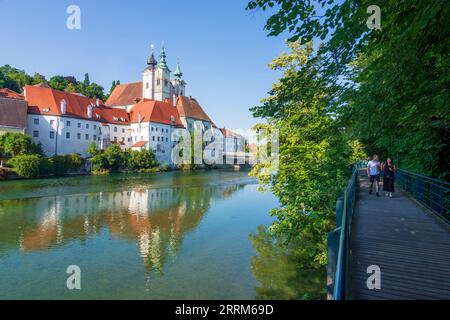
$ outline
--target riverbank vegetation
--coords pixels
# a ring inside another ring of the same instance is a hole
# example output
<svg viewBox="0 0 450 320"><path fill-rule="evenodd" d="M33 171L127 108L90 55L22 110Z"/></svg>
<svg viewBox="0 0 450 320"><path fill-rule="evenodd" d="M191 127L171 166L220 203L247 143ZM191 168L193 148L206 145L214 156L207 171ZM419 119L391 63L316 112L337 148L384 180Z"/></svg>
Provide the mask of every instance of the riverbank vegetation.
<svg viewBox="0 0 450 320"><path fill-rule="evenodd" d="M12 67L9 65L0 66L0 88L8 88L16 92L20 93L25 85L35 85L43 83L47 84L52 89L75 93L80 93L87 97L95 99L96 98L106 101L109 95L115 87L120 84L120 81L113 81L110 91L105 94L104 88L96 83L90 81L89 74L86 73L83 81L78 81L74 76L63 76L59 75L53 76L47 79L42 75L38 73L34 73L34 75L28 75L25 71Z"/></svg>
<svg viewBox="0 0 450 320"><path fill-rule="evenodd" d="M117 144L113 144L103 151L98 150L94 142L89 148L89 153L93 156L92 161L92 170L93 174L107 174L111 172L151 172L164 171L168 169L165 165L159 165L152 151L144 149L140 151L126 150L122 150Z"/></svg>
<svg viewBox="0 0 450 320"><path fill-rule="evenodd" d="M278 235L279 242L287 246L293 243L314 243L309 249L311 268L323 268L326 262L326 235L333 227L335 201L340 195L350 173L349 167L352 162L376 152L383 158L392 157L401 168L442 179L450 179L449 167L450 155L448 147L450 122L449 94L450 80L447 36L449 28L446 18L450 13L450 3L438 0L415 2L382 1L377 3L381 10L381 29L369 29L367 8L374 3L367 1L333 1L323 0L294 2L285 0L254 0L249 2L247 10L271 11L272 15L268 20L265 27L270 36L289 35L288 46L289 52L282 54L270 64L270 68L283 72L282 76L259 106L252 108L253 116L265 118L269 125L280 132L280 152L279 169L274 176L261 175L262 169L270 164L261 163L252 171L280 200L280 207L271 212L279 219L270 227L271 235Z"/></svg>

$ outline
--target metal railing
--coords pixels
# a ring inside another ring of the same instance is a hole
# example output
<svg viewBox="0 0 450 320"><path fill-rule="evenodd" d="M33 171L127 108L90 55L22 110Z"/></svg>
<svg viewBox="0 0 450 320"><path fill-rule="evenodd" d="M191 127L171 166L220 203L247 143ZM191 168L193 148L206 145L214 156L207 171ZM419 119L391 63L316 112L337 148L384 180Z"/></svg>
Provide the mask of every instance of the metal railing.
<svg viewBox="0 0 450 320"><path fill-rule="evenodd" d="M330 300L342 300L347 297L349 289L349 261L350 239L351 227L354 208L358 186L358 171L368 165L364 162L358 162L352 166L352 174L344 191L343 196L336 201L336 229L329 233L327 241L328 248L327 259L328 257L327 278L327 298Z"/></svg>
<svg viewBox="0 0 450 320"><path fill-rule="evenodd" d="M413 196L416 200L430 209L434 213L441 217L445 222L450 223L450 183L413 173L405 170L399 169L396 174L396 183L406 192Z"/></svg>

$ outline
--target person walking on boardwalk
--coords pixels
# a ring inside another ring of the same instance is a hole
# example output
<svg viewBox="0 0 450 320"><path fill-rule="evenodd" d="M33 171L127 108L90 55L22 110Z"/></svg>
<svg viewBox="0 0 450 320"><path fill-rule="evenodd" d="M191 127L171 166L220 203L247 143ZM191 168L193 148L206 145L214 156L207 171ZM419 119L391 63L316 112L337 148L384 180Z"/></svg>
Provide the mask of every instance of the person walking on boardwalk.
<svg viewBox="0 0 450 320"><path fill-rule="evenodd" d="M376 196L379 197L379 187L381 168L381 164L380 164L378 155L374 154L376 155L373 155L372 160L368 162L367 171L368 176L370 180L370 189L369 194L372 194L373 190L373 185L375 181L376 183Z"/></svg>
<svg viewBox="0 0 450 320"><path fill-rule="evenodd" d="M394 186L395 178L395 173L397 169L391 158L387 158L386 163L385 165L383 162L382 169L384 174L383 181L383 189L386 193L386 196L388 196L392 198L392 193L395 192Z"/></svg>

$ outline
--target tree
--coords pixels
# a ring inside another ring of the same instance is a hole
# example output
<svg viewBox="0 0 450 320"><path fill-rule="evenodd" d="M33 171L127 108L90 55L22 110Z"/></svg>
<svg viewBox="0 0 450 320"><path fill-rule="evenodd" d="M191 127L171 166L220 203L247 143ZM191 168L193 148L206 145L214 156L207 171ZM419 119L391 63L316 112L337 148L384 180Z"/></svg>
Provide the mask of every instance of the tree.
<svg viewBox="0 0 450 320"><path fill-rule="evenodd" d="M131 151L130 156L128 162L129 167L134 170L149 169L157 166L157 162L154 155L152 151L144 149L145 150L137 151Z"/></svg>
<svg viewBox="0 0 450 320"><path fill-rule="evenodd" d="M63 91L68 87L69 83L69 81L62 76L52 76L48 82L48 85L53 89Z"/></svg>
<svg viewBox="0 0 450 320"><path fill-rule="evenodd" d="M88 87L90 84L89 74L87 72L84 77L84 79L83 83L85 87Z"/></svg>
<svg viewBox="0 0 450 320"><path fill-rule="evenodd" d="M95 156L100 153L99 148L98 150L97 143L93 141L89 144L88 150L88 154L92 156Z"/></svg>
<svg viewBox="0 0 450 320"><path fill-rule="evenodd" d="M32 84L34 85L42 83L46 83L47 82L46 78L42 75L36 72L33 77Z"/></svg>
<svg viewBox="0 0 450 320"><path fill-rule="evenodd" d="M82 88L85 89L81 92L87 97L89 97L94 99L97 98L104 100L104 91L103 87L95 83L91 83L89 86Z"/></svg>
<svg viewBox="0 0 450 320"><path fill-rule="evenodd" d="M35 178L45 172L46 164L48 160L40 155L32 154L31 155L27 154L22 154L14 157L8 161L8 165L11 165L16 173L21 177L27 178L32 179L30 178Z"/></svg>
<svg viewBox="0 0 450 320"><path fill-rule="evenodd" d="M254 167L252 174L258 176L263 184L269 187L279 199L281 207L272 211L279 219L269 228L273 233L280 235L289 242L303 232L318 240L311 255L318 264L324 264L326 260L326 235L333 225L332 220L334 216L335 203L348 179L352 155L349 136L342 129L342 122L330 112L329 107L333 100L334 93L337 88L320 70L325 58L314 54L311 42L301 47L300 42L288 43L291 52L282 54L269 65L273 69L284 73L278 83L274 84L268 98L263 99L262 104L251 109L255 117L265 118L272 130L279 130L279 169L271 175L263 174L263 169L272 167L272 161L263 161Z"/></svg>
<svg viewBox="0 0 450 320"><path fill-rule="evenodd" d="M0 136L0 152L8 155L14 157L21 154L42 154L42 149L40 144L33 143L30 136L20 133L13 133L9 132Z"/></svg>
<svg viewBox="0 0 450 320"><path fill-rule="evenodd" d="M287 31L293 41L297 39L303 43L315 38L323 38L324 44L319 51L328 57L322 68L325 75L341 83L341 90L335 92L335 106L337 114L348 120L346 124L347 131L364 144L367 151L380 153L400 160L401 167L435 177L450 179L449 163L450 153L446 145L450 138L449 93L449 62L447 37L449 30L447 19L450 13L450 2L435 0L414 2L410 1L382 1L377 3L382 10L381 30L368 29L366 23L368 17L367 8L374 3L368 0L354 1L318 0L314 1L254 0L249 2L247 10L278 10L267 20L266 27L272 37Z"/></svg>
<svg viewBox="0 0 450 320"><path fill-rule="evenodd" d="M121 150L120 146L116 144L113 144L105 150L104 154L108 162L108 167L113 171L117 171L121 168L123 168L126 164L124 152Z"/></svg>

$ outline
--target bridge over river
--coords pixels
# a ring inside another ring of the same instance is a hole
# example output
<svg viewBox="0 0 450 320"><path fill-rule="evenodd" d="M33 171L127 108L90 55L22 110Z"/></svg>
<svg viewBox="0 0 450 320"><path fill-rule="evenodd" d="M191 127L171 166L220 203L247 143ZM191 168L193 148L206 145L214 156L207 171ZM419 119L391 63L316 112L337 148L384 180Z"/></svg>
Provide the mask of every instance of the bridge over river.
<svg viewBox="0 0 450 320"><path fill-rule="evenodd" d="M401 170L397 174L397 191L392 199L387 197L380 191L381 198L369 194L369 182L365 171L358 171L361 167L356 168L342 199L337 200L337 227L328 237L328 299L450 299L450 241L449 206L450 184ZM379 288L373 285L378 282L375 274L379 274Z"/></svg>

